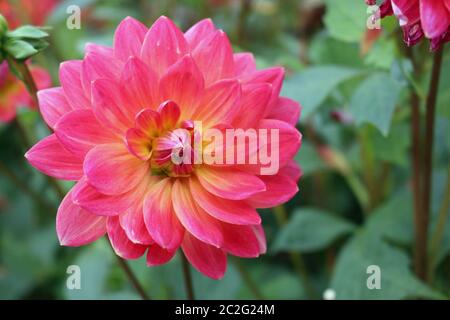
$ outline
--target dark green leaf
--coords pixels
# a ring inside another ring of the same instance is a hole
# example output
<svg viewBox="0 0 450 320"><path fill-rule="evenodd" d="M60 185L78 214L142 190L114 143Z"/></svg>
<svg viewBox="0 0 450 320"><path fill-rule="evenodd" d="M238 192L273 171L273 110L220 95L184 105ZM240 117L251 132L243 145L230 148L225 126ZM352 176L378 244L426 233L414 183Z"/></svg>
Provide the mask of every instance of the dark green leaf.
<svg viewBox="0 0 450 320"><path fill-rule="evenodd" d="M367 13L367 7L363 1L345 0L326 0L327 11L324 20L326 26L330 34L335 38L343 41L352 42L358 42L361 40L366 28L366 22L369 17Z"/></svg>
<svg viewBox="0 0 450 320"><path fill-rule="evenodd" d="M38 50L37 50L29 43L25 41L16 39L9 39L5 42L4 46L4 50L10 55L14 58L18 60L24 60L38 53Z"/></svg>
<svg viewBox="0 0 450 320"><path fill-rule="evenodd" d="M401 250L387 244L380 238L365 230L356 235L345 247L339 256L335 268L330 287L336 292L336 299L396 299L419 298L444 299L445 297L417 279L412 273L410 269L410 262L408 256ZM380 268L380 289L369 289L367 283L368 279L372 274L368 269L369 266L376 266Z"/></svg>
<svg viewBox="0 0 450 320"><path fill-rule="evenodd" d="M338 239L350 233L354 230L355 226L347 221L335 215L313 208L304 208L296 211L286 226L281 231L275 241L273 248L274 251L283 251L298 250L302 252L311 252L324 249Z"/></svg>
<svg viewBox="0 0 450 320"><path fill-rule="evenodd" d="M358 87L351 100L350 109L357 124L370 123L380 130L385 136L389 133L392 117L400 94L401 86L386 73L380 73L372 75L368 78Z"/></svg>
<svg viewBox="0 0 450 320"><path fill-rule="evenodd" d="M6 36L11 39L15 38L16 39L41 39L47 37L48 37L48 33L36 27L28 25L26 25L18 28L13 31L9 31Z"/></svg>
<svg viewBox="0 0 450 320"><path fill-rule="evenodd" d="M302 119L308 117L315 109L319 107L335 88L342 82L358 75L360 71L349 68L337 66L320 66L306 69L295 75L287 79L285 82L282 94L300 102L303 107L302 112Z"/></svg>

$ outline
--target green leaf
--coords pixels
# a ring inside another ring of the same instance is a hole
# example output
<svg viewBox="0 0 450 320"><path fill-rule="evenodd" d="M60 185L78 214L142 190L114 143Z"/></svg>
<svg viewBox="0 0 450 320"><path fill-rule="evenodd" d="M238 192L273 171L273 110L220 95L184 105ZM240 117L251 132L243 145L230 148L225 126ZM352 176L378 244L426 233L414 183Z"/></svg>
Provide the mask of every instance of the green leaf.
<svg viewBox="0 0 450 320"><path fill-rule="evenodd" d="M401 86L386 73L377 73L366 79L356 90L351 99L350 105L350 109L354 117L356 124L360 125L364 123L370 123L380 130L380 131L385 137L389 132L392 118L401 90Z"/></svg>
<svg viewBox="0 0 450 320"><path fill-rule="evenodd" d="M9 31L7 34L7 37L13 39L11 38L22 39L41 39L49 36L48 33L36 27L28 25L26 25L18 28L13 31Z"/></svg>
<svg viewBox="0 0 450 320"><path fill-rule="evenodd" d="M304 177L314 172L327 168L326 164L323 161L319 156L316 150L312 144L307 141L304 141L299 151L295 157L296 162L301 166Z"/></svg>
<svg viewBox="0 0 450 320"><path fill-rule="evenodd" d="M364 67L363 61L360 57L360 51L359 44L344 42L331 37L327 32L322 32L313 38L309 51L309 58L312 64L333 65L337 65L358 68Z"/></svg>
<svg viewBox="0 0 450 320"><path fill-rule="evenodd" d="M366 29L366 22L369 17L367 13L367 7L363 1L347 0L326 0L327 11L324 20L325 24L331 36L342 41L353 42L359 42L363 35Z"/></svg>
<svg viewBox="0 0 450 320"><path fill-rule="evenodd" d="M393 126L386 137L381 134L378 130L374 129L369 131L370 137L373 142L374 151L376 149L375 157L380 160L403 166L409 165L409 157L408 150L411 144L410 135L410 129L408 125L404 123L400 123Z"/></svg>
<svg viewBox="0 0 450 320"><path fill-rule="evenodd" d="M342 82L358 75L360 71L355 69L331 65L329 66L325 66L313 67L306 69L295 75L287 79L285 82L282 94L300 102L303 107L302 112L302 117L303 119L311 114L315 109L319 107L335 88Z"/></svg>
<svg viewBox="0 0 450 320"><path fill-rule="evenodd" d="M283 251L298 250L302 252L311 252L324 249L338 239L352 232L356 228L353 224L335 215L313 208L304 208L296 211L290 221L281 231L276 239L273 247L274 251Z"/></svg>
<svg viewBox="0 0 450 320"><path fill-rule="evenodd" d="M32 45L25 41L16 39L9 39L5 42L4 46L4 50L10 55L14 58L18 60L24 60L38 53L38 49L37 51Z"/></svg>
<svg viewBox="0 0 450 320"><path fill-rule="evenodd" d="M401 250L389 245L379 237L375 236L367 230L363 230L354 237L345 247L340 254L337 260L330 287L336 292L336 299L358 300L375 299L397 299L418 298L445 299L445 296L424 284L413 275L410 269L410 262L408 256ZM380 289L369 289L367 285L368 279L372 274L368 269L369 266L378 266L380 269Z"/></svg>
<svg viewBox="0 0 450 320"><path fill-rule="evenodd" d="M393 63L397 54L397 45L395 39L391 38L386 38L382 37L375 43L373 47L369 52L365 59L365 63L369 66L382 69L389 70Z"/></svg>

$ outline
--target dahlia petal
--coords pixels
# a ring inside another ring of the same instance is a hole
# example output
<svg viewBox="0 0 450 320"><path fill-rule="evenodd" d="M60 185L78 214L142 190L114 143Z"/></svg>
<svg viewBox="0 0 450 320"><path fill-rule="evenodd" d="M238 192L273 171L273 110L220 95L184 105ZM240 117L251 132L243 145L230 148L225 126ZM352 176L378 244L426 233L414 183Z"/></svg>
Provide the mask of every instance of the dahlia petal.
<svg viewBox="0 0 450 320"><path fill-rule="evenodd" d="M90 108L91 104L88 98L85 93L84 89L82 85L81 78L82 60L72 60L64 62L60 65L59 76L60 82L69 103L74 109Z"/></svg>
<svg viewBox="0 0 450 320"><path fill-rule="evenodd" d="M197 239L188 233L186 233L182 244L182 249L188 261L200 272L213 279L221 279L224 275L226 270L227 264L226 254L220 249L207 244Z"/></svg>
<svg viewBox="0 0 450 320"><path fill-rule="evenodd" d="M201 120L203 127L209 127L219 123L224 124L230 124L239 112L240 111L239 104L241 93L241 87L239 82L234 79L229 79L225 80L222 80L215 83L205 90L202 101L192 116L192 119Z"/></svg>
<svg viewBox="0 0 450 320"><path fill-rule="evenodd" d="M140 113L136 115L135 124L136 128L144 133L149 137L153 137L159 134L162 126L161 117L159 113L151 109L143 109Z"/></svg>
<svg viewBox="0 0 450 320"><path fill-rule="evenodd" d="M285 73L284 68L280 67L274 67L270 68L256 71L245 76L242 78L243 83L268 83L272 85L272 93L269 105L271 107L277 102L281 89ZM263 115L264 118L267 114Z"/></svg>
<svg viewBox="0 0 450 320"><path fill-rule="evenodd" d="M93 110L99 122L109 127L110 129L119 134L124 134L128 128L133 127L134 121L134 115L127 111L125 107L125 103L122 95L121 94L120 86L114 81L107 79L98 79L93 82L92 87L92 100Z"/></svg>
<svg viewBox="0 0 450 320"><path fill-rule="evenodd" d="M141 51L141 59L145 62L150 65L153 70L155 70L158 75L162 75L168 67L174 64L174 63L188 52L188 45L183 34L175 25L171 20L166 17L162 16L155 22L145 36L145 37Z"/></svg>
<svg viewBox="0 0 450 320"><path fill-rule="evenodd" d="M55 88L51 88L38 91L38 96L40 111L46 123L53 129L55 125L62 116L71 111L74 110L67 100L64 91L60 86Z"/></svg>
<svg viewBox="0 0 450 320"><path fill-rule="evenodd" d="M61 245L68 246L81 246L95 241L106 233L106 218L92 214L76 205L72 201L72 194L70 191L62 201L57 213L56 226L57 234Z"/></svg>
<svg viewBox="0 0 450 320"><path fill-rule="evenodd" d="M252 226L254 232L258 240L260 250L260 254L265 254L267 250L267 245L266 238L263 226L260 224L261 225Z"/></svg>
<svg viewBox="0 0 450 320"><path fill-rule="evenodd" d="M156 107L158 92L158 78L155 72L148 67L143 61L136 57L130 57L127 61L122 72L120 82L123 86L124 94L130 110L133 114L137 114L141 109L148 108L156 109Z"/></svg>
<svg viewBox="0 0 450 320"><path fill-rule="evenodd" d="M426 1L422 0L420 3L420 15L422 27L427 38L432 39L440 37L444 33L446 32L449 26L450 15L443 1L431 0Z"/></svg>
<svg viewBox="0 0 450 320"><path fill-rule="evenodd" d="M245 52L243 53L237 53L233 55L234 59L235 71L235 76L241 77L254 72L257 70L256 65L255 59L252 53Z"/></svg>
<svg viewBox="0 0 450 320"><path fill-rule="evenodd" d="M88 42L85 46L85 53L88 54L93 53L101 55L105 57L112 58L114 57L114 53L113 48L106 46Z"/></svg>
<svg viewBox="0 0 450 320"><path fill-rule="evenodd" d="M283 174L277 174L279 175L267 176L260 176L261 180L265 183L267 190L263 192L253 195L247 199L249 204L256 208L269 208L277 206L282 204L292 199L298 191L298 187L296 182L291 178Z"/></svg>
<svg viewBox="0 0 450 320"><path fill-rule="evenodd" d="M72 201L77 205L93 214L104 216L112 216L122 214L133 205L134 196L135 190L116 196L109 196L99 192L89 184L85 178L82 178L75 186L72 190Z"/></svg>
<svg viewBox="0 0 450 320"><path fill-rule="evenodd" d="M201 184L206 190L215 195L226 199L235 200L243 200L253 195L266 190L264 182L259 178L252 174L236 170L222 168L218 169L210 166L209 167L199 168L197 171L197 176Z"/></svg>
<svg viewBox="0 0 450 320"><path fill-rule="evenodd" d="M243 116L237 117L233 123L234 128L240 128L245 129L250 128L254 128L257 124L268 112L269 102L271 97L272 91L272 85L268 83L259 83L255 84L247 84L242 86L241 110L242 114L248 116Z"/></svg>
<svg viewBox="0 0 450 320"><path fill-rule="evenodd" d="M263 119L259 125L259 129L267 129L267 135L269 136L267 140L267 150L272 150L272 148L278 152L279 156L279 168L283 167L295 156L299 149L301 145L301 141L302 137L299 131L294 127L283 121L272 119ZM272 146L272 135L276 132L272 130L278 130L278 146Z"/></svg>
<svg viewBox="0 0 450 320"><path fill-rule="evenodd" d="M163 248L173 250L179 247L182 241L184 234L184 229L180 223L174 211L172 204L172 183L169 178L166 178L151 187L145 199L144 206L144 220L148 231L156 243Z"/></svg>
<svg viewBox="0 0 450 320"><path fill-rule="evenodd" d="M155 244L155 245L150 246L147 253L147 265L150 266L156 266L164 264L170 261L174 256L176 252L176 250L168 250L161 247Z"/></svg>
<svg viewBox="0 0 450 320"><path fill-rule="evenodd" d="M86 55L82 63L81 76L82 85L84 89L86 96L91 100L91 94L93 80L102 79L118 80L120 76L123 65L123 63L117 59L113 57L112 50L109 54L105 54L98 52L91 52Z"/></svg>
<svg viewBox="0 0 450 320"><path fill-rule="evenodd" d="M280 173L289 177L295 181L296 182L299 180L303 173L302 170L295 160L293 160L293 159L289 161L287 165L280 170Z"/></svg>
<svg viewBox="0 0 450 320"><path fill-rule="evenodd" d="M283 97L280 97L277 104L271 109L267 118L280 120L286 122L294 127L298 122L300 116L301 108L299 103L291 99Z"/></svg>
<svg viewBox="0 0 450 320"><path fill-rule="evenodd" d="M139 196L139 203L135 203L135 205L129 209L123 214L120 215L120 223L126 234L129 239L133 242L137 244L149 245L156 243L150 235L145 225L143 210L144 195Z"/></svg>
<svg viewBox="0 0 450 320"><path fill-rule="evenodd" d="M144 161L150 160L151 154L151 142L147 134L140 130L135 128L132 128L127 131L125 141L126 139L126 144L129 151L138 158Z"/></svg>
<svg viewBox="0 0 450 320"><path fill-rule="evenodd" d="M85 159L84 164L84 171L90 184L100 192L109 195L117 195L125 193L131 190L139 184L148 172L148 163L141 161L130 154L124 145L120 144L106 144L104 145L99 145L90 150Z"/></svg>
<svg viewBox="0 0 450 320"><path fill-rule="evenodd" d="M211 19L207 18L200 21L193 25L189 30L185 32L185 37L190 47L191 51L195 50L200 43L206 38L210 36L215 33L216 29Z"/></svg>
<svg viewBox="0 0 450 320"><path fill-rule="evenodd" d="M191 56L187 55L180 59L176 64L172 65L162 77L160 81L160 94L162 101L171 100L180 106L184 118L189 118L188 114L194 110L201 96L201 94L204 88L204 84L202 76L199 70ZM180 88L184 88L181 91Z"/></svg>
<svg viewBox="0 0 450 320"><path fill-rule="evenodd" d="M254 258L260 256L260 244L258 239L256 236L252 226L234 225L226 223L222 223L222 227L224 236L224 241L222 247L224 251L231 254L235 256L246 258Z"/></svg>
<svg viewBox="0 0 450 320"><path fill-rule="evenodd" d="M119 25L116 30L114 36L114 56L121 60L125 61L131 56L139 57L143 41L148 29L144 24L135 19L130 17L126 17Z"/></svg>
<svg viewBox="0 0 450 320"><path fill-rule="evenodd" d="M200 240L209 244L220 247L223 241L223 237L220 225L218 221L210 216L196 204L194 200L188 185L177 179L173 185L172 194L172 198L174 210L179 220L187 231Z"/></svg>
<svg viewBox="0 0 450 320"><path fill-rule="evenodd" d="M119 221L119 217L115 216L116 217L107 217L107 229L108 237L113 248L117 255L125 259L136 259L140 257L144 254L147 249L147 246L133 243L127 236L125 232L122 228Z"/></svg>
<svg viewBox="0 0 450 320"><path fill-rule="evenodd" d="M68 113L61 118L55 126L54 130L56 135L65 148L71 152L79 158L84 158L88 151L98 144L114 143L117 139L108 129L103 127L97 120L92 110L88 109L78 109Z"/></svg>
<svg viewBox="0 0 450 320"><path fill-rule="evenodd" d="M195 195L195 200L199 206L205 210L210 215L219 220L233 224L240 225L246 225L250 224L255 225L261 223L261 218L255 209L243 201L236 201L220 198L212 195L202 187L197 178L193 177L189 180L191 192Z"/></svg>
<svg viewBox="0 0 450 320"><path fill-rule="evenodd" d="M174 102L172 101L166 101L161 104L158 108L158 110L159 114L160 112L163 129L168 130L175 127L179 120L181 113L179 106Z"/></svg>
<svg viewBox="0 0 450 320"><path fill-rule="evenodd" d="M391 0L393 12L399 20L400 26L415 25L420 19L419 0Z"/></svg>
<svg viewBox="0 0 450 320"><path fill-rule="evenodd" d="M207 85L211 84L221 79L230 78L234 77L234 61L232 48L227 36L223 31L219 30L211 37L205 39L192 51L192 55L196 63L203 74L206 86Z"/></svg>
<svg viewBox="0 0 450 320"><path fill-rule="evenodd" d="M26 159L37 169L47 175L64 180L79 180L83 175L83 164L82 160L66 150L57 138L55 134L53 134L40 141L29 150L25 155Z"/></svg>

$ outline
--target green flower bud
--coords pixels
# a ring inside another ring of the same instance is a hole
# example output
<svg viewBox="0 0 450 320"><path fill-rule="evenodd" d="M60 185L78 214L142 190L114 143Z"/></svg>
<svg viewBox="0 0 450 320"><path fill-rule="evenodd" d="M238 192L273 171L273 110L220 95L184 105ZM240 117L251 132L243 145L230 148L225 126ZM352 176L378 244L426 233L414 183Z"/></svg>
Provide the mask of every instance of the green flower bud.
<svg viewBox="0 0 450 320"><path fill-rule="evenodd" d="M3 15L0 14L0 38L1 38L5 35L8 30L8 24L6 20Z"/></svg>

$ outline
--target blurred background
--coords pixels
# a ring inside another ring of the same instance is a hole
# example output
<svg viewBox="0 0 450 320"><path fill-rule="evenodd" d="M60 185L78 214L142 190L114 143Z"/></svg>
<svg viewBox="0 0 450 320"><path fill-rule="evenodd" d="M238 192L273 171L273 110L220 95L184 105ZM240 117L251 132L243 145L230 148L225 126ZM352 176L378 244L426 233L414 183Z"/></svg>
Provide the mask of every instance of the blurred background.
<svg viewBox="0 0 450 320"><path fill-rule="evenodd" d="M131 16L150 26L161 14L171 17L183 31L202 18L209 17L228 34L236 51L253 51L260 69L278 64L288 71L282 94L302 103L303 109L299 127L303 135L303 145L296 158L303 170L298 195L283 207L261 211L268 242L268 253L256 260L230 259L225 279L218 281L211 280L192 270L196 297L203 299L323 299L325 291L327 298L346 299L448 299L450 294L450 219L444 219L449 211L450 93L450 49L445 51L438 103L435 138L431 224L430 229L430 272L428 284L420 280L413 273L414 223L411 190L409 86L413 67L406 54L398 22L393 18L382 20L383 31L368 31L365 24L369 17L363 0L128 0L31 1L17 0L0 0L0 12L17 25L28 23L49 26L50 47L33 58L33 63L50 71L54 86L58 85L58 65L65 60L82 58L85 44L89 42L111 45L115 27L125 16ZM48 129L37 112L23 107L12 122L0 124L0 299L139 299L116 260L105 238L82 248L60 247L55 232L56 211L60 201L52 182L32 168L23 157L27 145L49 135ZM131 261L130 265L152 299L185 299L181 260L178 256L165 266L148 268L143 260ZM422 67L413 84L419 92L426 92L432 60L426 41L414 49ZM81 269L81 290L69 290L66 286L69 265L78 265ZM68 29L65 22L72 13L65 10L73 3L81 8L81 29ZM373 264L381 270L381 290L367 288L368 269ZM67 191L72 184L58 182ZM0 105L5 90L0 84Z"/></svg>

